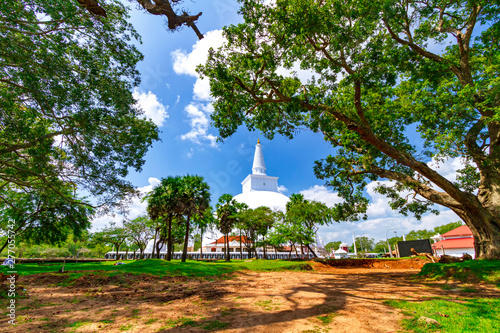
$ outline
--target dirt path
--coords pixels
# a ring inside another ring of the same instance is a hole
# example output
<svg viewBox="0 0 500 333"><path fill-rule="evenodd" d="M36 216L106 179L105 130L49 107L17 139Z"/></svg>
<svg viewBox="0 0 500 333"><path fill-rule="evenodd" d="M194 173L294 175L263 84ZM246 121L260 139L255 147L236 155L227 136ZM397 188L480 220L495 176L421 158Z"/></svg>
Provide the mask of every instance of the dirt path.
<svg viewBox="0 0 500 333"><path fill-rule="evenodd" d="M18 326L14 328L9 327L6 316L0 319L0 332L204 332L210 331L229 332L263 332L267 333L296 332L346 332L350 333L375 332L395 332L399 329L398 322L404 317L400 312L383 304L383 300L392 299L421 300L430 297L442 297L451 298L471 296L454 285L445 289L415 282L410 277L419 270L413 269L339 269L319 266L315 272L275 272L263 273L249 272L239 273L232 279L202 279L141 277L125 276L109 278L93 275L80 277L72 287L56 287L58 276L36 276L26 277L19 282L27 289L27 298L19 301L17 312ZM495 289L475 286L485 295L499 293Z"/></svg>

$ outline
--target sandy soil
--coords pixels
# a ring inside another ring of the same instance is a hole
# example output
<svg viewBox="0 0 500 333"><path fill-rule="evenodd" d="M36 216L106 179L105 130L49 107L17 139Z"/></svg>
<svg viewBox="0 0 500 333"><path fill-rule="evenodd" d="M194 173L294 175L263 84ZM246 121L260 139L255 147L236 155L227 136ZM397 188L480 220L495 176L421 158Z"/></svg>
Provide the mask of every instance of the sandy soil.
<svg viewBox="0 0 500 333"><path fill-rule="evenodd" d="M108 278L96 275L87 275L80 278L70 288L56 285L66 277L59 275L43 275L24 277L18 282L26 289L26 298L19 300L17 312L18 326L12 327L8 326L6 316L0 319L0 332L153 332L282 332L395 332L400 328L398 323L404 316L397 310L385 305L383 301L389 299L421 300L431 297L445 297L450 299L471 296L458 285L449 284L444 290L441 283L431 284L413 281L412 275L418 272L418 268L336 268L316 262L313 271L261 272L240 272L229 278L194 279L182 278L164 278L125 275ZM475 295L500 296L498 290L484 285L475 285Z"/></svg>

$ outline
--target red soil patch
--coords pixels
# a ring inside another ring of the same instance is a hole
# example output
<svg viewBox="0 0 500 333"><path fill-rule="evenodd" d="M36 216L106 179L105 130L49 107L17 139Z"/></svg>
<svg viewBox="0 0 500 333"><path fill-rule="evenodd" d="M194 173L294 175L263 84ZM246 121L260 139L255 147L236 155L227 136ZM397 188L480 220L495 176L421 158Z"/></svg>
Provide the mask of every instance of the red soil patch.
<svg viewBox="0 0 500 333"><path fill-rule="evenodd" d="M355 333L372 332L397 332L400 328L399 324L404 314L384 304L383 300L400 299L418 302L433 297L445 297L450 300L471 296L457 284L445 289L410 279L422 260L335 260L311 263L315 271L253 272L247 271L237 272L230 280L226 277L205 279L141 276L125 274L114 277L108 277L93 273L81 277L68 287L55 286L63 274L41 274L19 279L28 291L16 304L17 326L13 327L7 323L8 317L0 318L1 332L89 332L122 332L147 333L208 332L213 331L229 333L249 332L262 333L286 332L291 333L316 332ZM498 289L475 285L474 296L500 297ZM349 265L365 265L373 268L346 268L333 265ZM6 306L5 300L0 300L2 308ZM403 269L406 264L415 269Z"/></svg>

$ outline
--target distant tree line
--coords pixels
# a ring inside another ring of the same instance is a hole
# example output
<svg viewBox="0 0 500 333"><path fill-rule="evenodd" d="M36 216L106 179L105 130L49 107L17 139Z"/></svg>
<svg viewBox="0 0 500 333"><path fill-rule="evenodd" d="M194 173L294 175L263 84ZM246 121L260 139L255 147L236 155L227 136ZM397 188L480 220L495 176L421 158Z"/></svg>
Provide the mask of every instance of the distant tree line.
<svg viewBox="0 0 500 333"><path fill-rule="evenodd" d="M381 240L375 243L374 239L364 236L362 237L357 237L356 240L357 252L368 252L383 253L387 251L387 241L388 241L393 249L399 241L403 241L403 236L395 236L388 239L388 240ZM407 241L412 240L429 239L437 234L441 235L464 224L463 222L457 221L438 226L431 230L421 229L423 230L413 230L404 235ZM326 251L330 253L338 249L342 241L334 241L326 244L325 247ZM349 245L349 252L354 252L354 244Z"/></svg>

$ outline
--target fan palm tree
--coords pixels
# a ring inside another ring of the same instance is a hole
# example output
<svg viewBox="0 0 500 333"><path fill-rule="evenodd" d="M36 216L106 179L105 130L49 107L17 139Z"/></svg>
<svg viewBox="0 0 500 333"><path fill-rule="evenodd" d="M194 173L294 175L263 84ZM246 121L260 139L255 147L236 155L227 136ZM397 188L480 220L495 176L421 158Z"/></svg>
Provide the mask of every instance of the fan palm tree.
<svg viewBox="0 0 500 333"><path fill-rule="evenodd" d="M157 222L162 219L163 223L158 223L155 232L155 248L157 258L159 258L160 243L168 243L166 260L170 261L172 256L172 223L173 217L181 211L180 195L182 184L182 178L179 176L174 177L162 178L161 183L150 192L145 198L148 202L147 210L151 220Z"/></svg>
<svg viewBox="0 0 500 333"><path fill-rule="evenodd" d="M225 261L230 261L229 250L229 234L233 228L235 223L237 219L238 205L236 201L234 200L232 195L228 194L223 194L219 199L216 208L218 223L218 228L221 233L223 233L225 240Z"/></svg>
<svg viewBox="0 0 500 333"><path fill-rule="evenodd" d="M199 176L185 175L187 176L182 177L181 185L178 198L177 199L179 209L179 213L183 215L186 223L185 230L185 237L181 262L185 262L187 257L187 249L189 238L190 224L192 217L201 218L210 205L210 189L208 184L204 181L203 177Z"/></svg>

